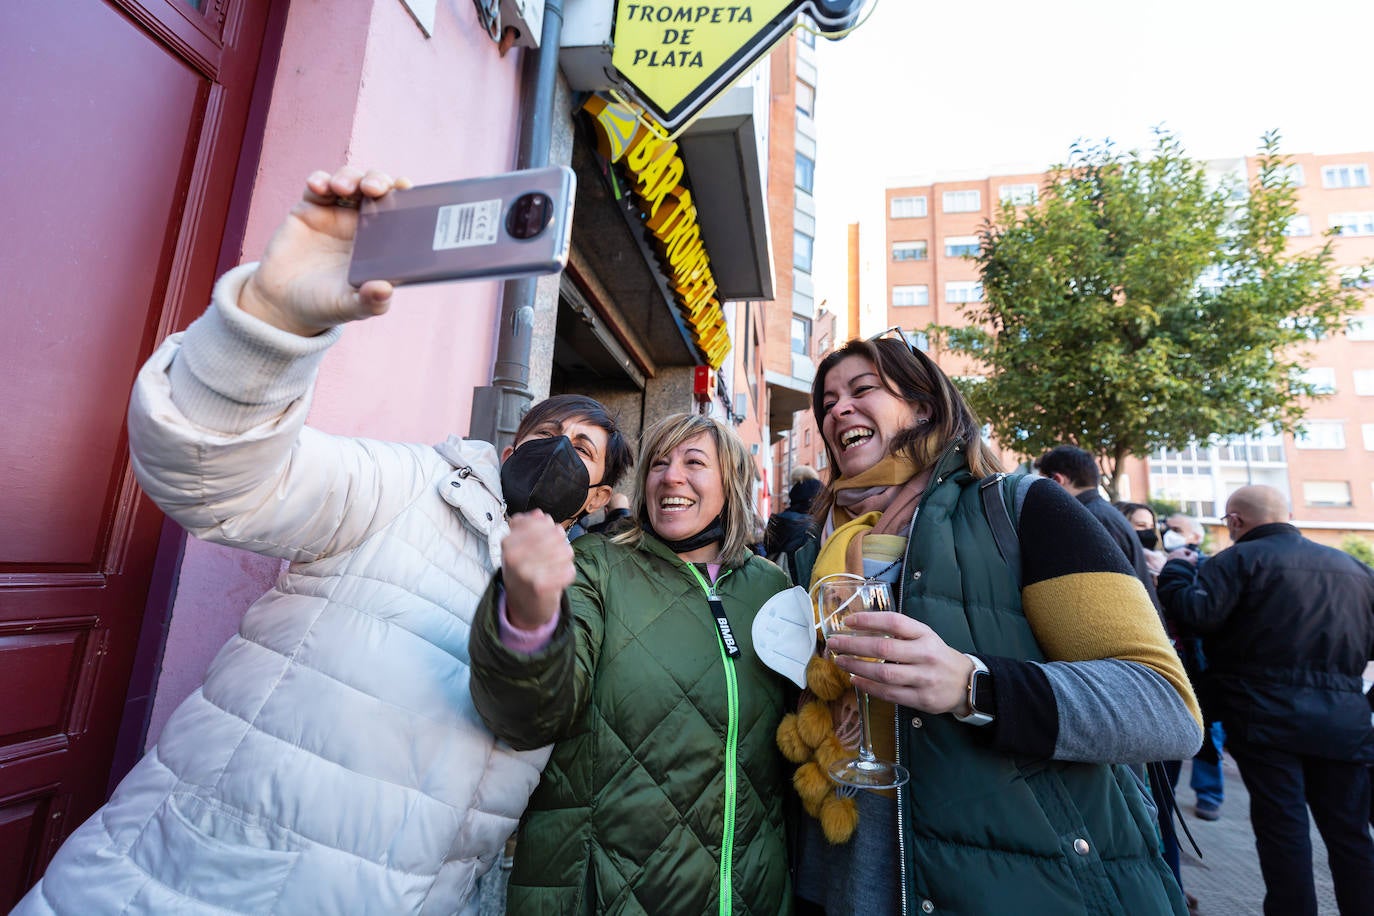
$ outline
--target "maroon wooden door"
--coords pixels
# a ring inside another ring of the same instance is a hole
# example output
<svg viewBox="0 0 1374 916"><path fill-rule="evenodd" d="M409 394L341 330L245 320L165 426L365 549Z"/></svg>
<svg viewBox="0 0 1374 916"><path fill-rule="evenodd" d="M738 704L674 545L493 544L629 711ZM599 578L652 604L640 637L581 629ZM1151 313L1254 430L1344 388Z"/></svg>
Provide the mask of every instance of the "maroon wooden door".
<svg viewBox="0 0 1374 916"><path fill-rule="evenodd" d="M260 54L269 0L3 0L0 9L0 291L0 672L0 911L5 911L39 875L62 839L103 802L148 592L162 518L132 481L124 429L127 396L136 370L158 341L203 309L216 271Z"/></svg>

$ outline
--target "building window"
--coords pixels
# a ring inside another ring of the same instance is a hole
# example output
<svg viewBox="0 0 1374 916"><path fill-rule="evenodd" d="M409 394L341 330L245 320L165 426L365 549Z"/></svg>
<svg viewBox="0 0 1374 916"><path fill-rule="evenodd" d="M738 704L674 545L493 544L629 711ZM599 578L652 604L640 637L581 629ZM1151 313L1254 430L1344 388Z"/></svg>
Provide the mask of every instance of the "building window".
<svg viewBox="0 0 1374 916"><path fill-rule="evenodd" d="M1369 451L1374 451L1374 423L1362 424L1362 435L1364 448Z"/></svg>
<svg viewBox="0 0 1374 916"><path fill-rule="evenodd" d="M814 239L812 237L801 232L794 230L794 268L801 270L809 274L812 269Z"/></svg>
<svg viewBox="0 0 1374 916"><path fill-rule="evenodd" d="M804 81L798 80L796 84L796 107L797 111L809 117L814 117L815 97L815 88Z"/></svg>
<svg viewBox="0 0 1374 916"><path fill-rule="evenodd" d="M999 197L1002 203L1009 203L1016 206L1024 206L1036 203L1038 196L1038 187L1032 183L1003 185L999 187Z"/></svg>
<svg viewBox="0 0 1374 916"><path fill-rule="evenodd" d="M976 281L953 281L945 283L945 300L950 303L968 303L982 301L983 297L983 288L981 283Z"/></svg>
<svg viewBox="0 0 1374 916"><path fill-rule="evenodd" d="M915 196L895 197L891 199L890 208L890 218L895 219L927 217L927 199L923 194L921 196Z"/></svg>
<svg viewBox="0 0 1374 916"><path fill-rule="evenodd" d="M929 288L925 285L895 285L892 289L892 303L893 307L916 306L929 306Z"/></svg>
<svg viewBox="0 0 1374 916"><path fill-rule="evenodd" d="M1344 289L1369 289L1374 288L1374 271L1367 267L1349 266L1340 269L1340 287Z"/></svg>
<svg viewBox="0 0 1374 916"><path fill-rule="evenodd" d="M1334 368L1324 367L1314 367L1303 371L1300 375L1301 381L1313 387L1314 393L1319 395L1334 394L1336 390L1336 374Z"/></svg>
<svg viewBox="0 0 1374 916"><path fill-rule="evenodd" d="M1305 214L1298 214L1290 218L1284 232L1285 235L1291 237L1305 237L1311 235L1311 226L1310 217Z"/></svg>
<svg viewBox="0 0 1374 916"><path fill-rule="evenodd" d="M1367 341L1374 340L1374 318L1364 317L1354 317L1347 320L1347 338L1355 341Z"/></svg>
<svg viewBox="0 0 1374 916"><path fill-rule="evenodd" d="M1295 436L1295 446L1300 449L1309 450L1340 450L1345 449L1344 420L1309 420L1304 423L1305 428L1303 432Z"/></svg>
<svg viewBox="0 0 1374 916"><path fill-rule="evenodd" d="M1374 396L1374 369L1361 369L1353 371L1354 381L1354 388L1356 395L1363 396Z"/></svg>
<svg viewBox="0 0 1374 916"><path fill-rule="evenodd" d="M944 253L946 257L954 258L978 256L980 248L980 239L976 236L959 236L955 237L946 237L944 243Z"/></svg>
<svg viewBox="0 0 1374 916"><path fill-rule="evenodd" d="M1291 163L1284 165L1278 166L1275 171L1276 178L1284 180L1292 187L1297 188L1305 186L1305 177L1302 164Z"/></svg>
<svg viewBox="0 0 1374 916"><path fill-rule="evenodd" d="M809 194L813 192L814 176L814 160L800 152L796 152L795 185Z"/></svg>
<svg viewBox="0 0 1374 916"><path fill-rule="evenodd" d="M897 242L892 244L892 258L893 262L926 260L928 256L928 243L924 241L909 241L907 242Z"/></svg>
<svg viewBox="0 0 1374 916"><path fill-rule="evenodd" d="M804 18L796 31L798 37L798 41L802 44L812 48L815 48L815 33L809 19Z"/></svg>
<svg viewBox="0 0 1374 916"><path fill-rule="evenodd" d="M981 208L981 196L979 190L943 191L942 200L942 211L948 213L969 212L978 212Z"/></svg>
<svg viewBox="0 0 1374 916"><path fill-rule="evenodd" d="M1374 211L1334 213L1329 216L1329 225L1336 230L1340 236L1367 236L1374 235Z"/></svg>
<svg viewBox="0 0 1374 916"><path fill-rule="evenodd" d="M1333 189L1363 187L1369 186L1369 172L1367 164L1350 164L1346 165L1327 166L1322 169L1322 182L1324 188Z"/></svg>
<svg viewBox="0 0 1374 916"><path fill-rule="evenodd" d="M794 354L807 355L809 351L810 333L810 320L793 315L791 322L791 349Z"/></svg>
<svg viewBox="0 0 1374 916"><path fill-rule="evenodd" d="M1328 481L1310 480L1302 482L1302 491L1305 505L1309 507L1348 507L1352 505L1349 481Z"/></svg>

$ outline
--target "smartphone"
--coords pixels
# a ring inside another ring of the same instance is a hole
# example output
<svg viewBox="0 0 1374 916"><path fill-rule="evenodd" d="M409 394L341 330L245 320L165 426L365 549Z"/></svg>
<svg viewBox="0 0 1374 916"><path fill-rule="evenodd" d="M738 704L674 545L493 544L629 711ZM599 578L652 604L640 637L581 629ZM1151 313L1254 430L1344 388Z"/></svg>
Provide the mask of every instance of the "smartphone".
<svg viewBox="0 0 1374 916"><path fill-rule="evenodd" d="M576 179L570 167L558 166L422 186L393 192L382 198L362 200L348 279L355 288L369 280L387 280L397 285L480 278L516 278L557 272L567 265Z"/></svg>

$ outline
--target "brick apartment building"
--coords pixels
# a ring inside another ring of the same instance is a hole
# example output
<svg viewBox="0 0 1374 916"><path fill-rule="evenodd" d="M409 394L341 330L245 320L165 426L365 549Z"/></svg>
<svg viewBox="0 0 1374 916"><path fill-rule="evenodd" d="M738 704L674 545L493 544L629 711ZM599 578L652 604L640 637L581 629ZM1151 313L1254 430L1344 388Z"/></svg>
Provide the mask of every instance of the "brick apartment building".
<svg viewBox="0 0 1374 916"><path fill-rule="evenodd" d="M1351 532L1374 539L1374 297L1369 298L1362 313L1350 320L1346 333L1310 343L1307 374L1328 393L1311 405L1302 436L1261 431L1217 445L1199 444L1185 450L1164 450L1132 460L1122 475L1121 498L1163 498L1181 503L1187 511L1216 526L1227 495L1246 483L1269 484L1290 495L1295 523L1313 538L1335 544ZM889 187L886 192L887 323L911 330L931 324L964 325L963 308L983 297L976 263L968 257L978 249L977 231L1003 201L1032 204L1049 173L1026 173L957 178ZM1353 283L1359 264L1374 261L1374 151L1322 155L1292 155L1290 174L1298 193L1298 213L1288 230L1293 251L1319 246L1327 229L1337 229L1336 262ZM1251 179L1258 173L1258 159L1247 157L1208 162L1209 173ZM950 375L975 375L979 369L965 357L937 352L936 359Z"/></svg>

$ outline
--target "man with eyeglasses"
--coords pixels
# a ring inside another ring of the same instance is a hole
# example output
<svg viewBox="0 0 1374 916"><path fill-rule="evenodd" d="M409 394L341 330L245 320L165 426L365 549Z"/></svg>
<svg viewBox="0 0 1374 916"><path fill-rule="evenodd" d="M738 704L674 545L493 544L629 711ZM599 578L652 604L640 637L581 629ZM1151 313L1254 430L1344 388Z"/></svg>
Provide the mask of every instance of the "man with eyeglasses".
<svg viewBox="0 0 1374 916"><path fill-rule="evenodd" d="M1366 767L1374 758L1374 732L1360 677L1374 650L1374 571L1343 552L1308 540L1292 525L1285 495L1270 486L1246 486L1231 494L1223 517L1233 544L1198 567L1190 550L1175 550L1159 575L1158 592L1168 614L1202 636L1209 666L1198 689L1201 698L1224 722L1228 745L1251 796L1251 819L1266 889L1265 914L1317 914L1308 817L1309 807L1326 845L1340 913L1374 914L1374 843L1369 832L1370 779Z"/></svg>

